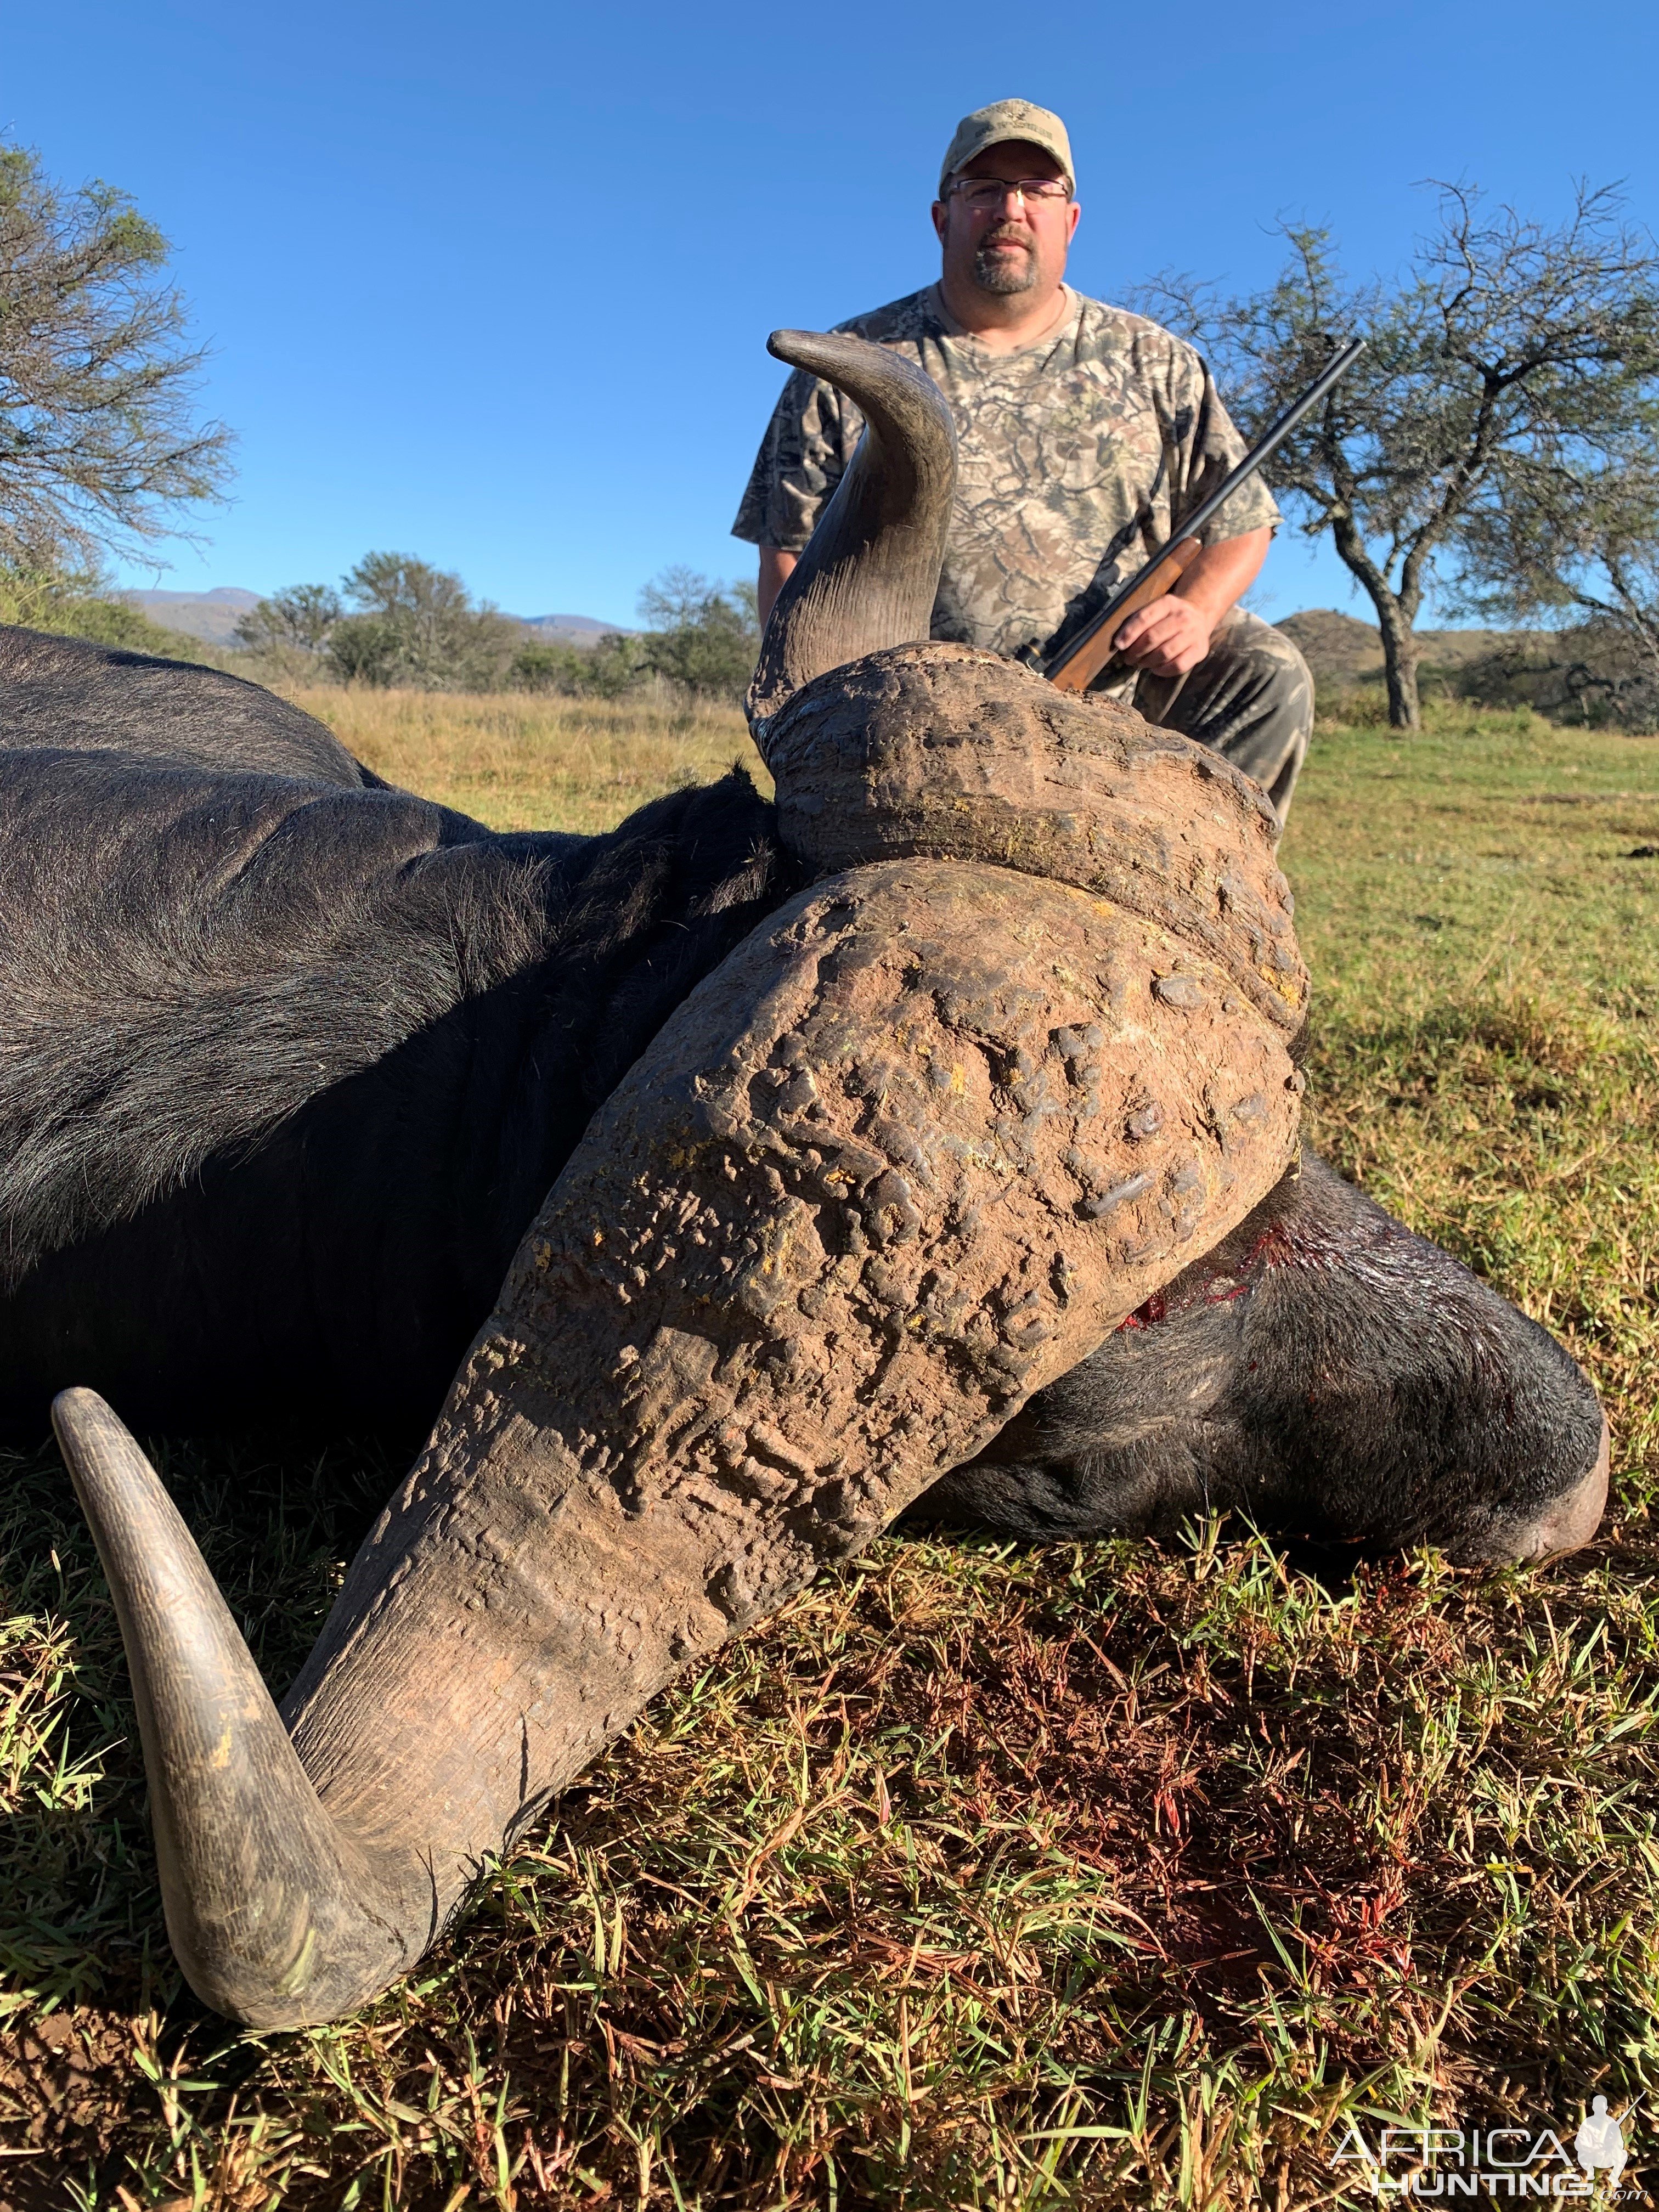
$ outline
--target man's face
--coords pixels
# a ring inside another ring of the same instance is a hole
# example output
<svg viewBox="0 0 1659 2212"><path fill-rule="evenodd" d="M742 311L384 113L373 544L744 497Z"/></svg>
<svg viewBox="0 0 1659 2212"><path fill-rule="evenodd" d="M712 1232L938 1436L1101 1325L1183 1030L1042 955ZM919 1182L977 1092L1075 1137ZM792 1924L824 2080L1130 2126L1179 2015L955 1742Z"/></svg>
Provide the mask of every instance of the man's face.
<svg viewBox="0 0 1659 2212"><path fill-rule="evenodd" d="M933 208L933 222L944 249L945 274L958 283L969 283L988 294L1006 295L1053 290L1062 280L1068 247L1080 213L1075 199L1016 199L1011 193L984 205L972 205L962 191L951 188ZM1027 179L1060 179L1065 173L1051 155L1028 142L1011 141L987 149L965 166L951 181L985 180L1013 184Z"/></svg>

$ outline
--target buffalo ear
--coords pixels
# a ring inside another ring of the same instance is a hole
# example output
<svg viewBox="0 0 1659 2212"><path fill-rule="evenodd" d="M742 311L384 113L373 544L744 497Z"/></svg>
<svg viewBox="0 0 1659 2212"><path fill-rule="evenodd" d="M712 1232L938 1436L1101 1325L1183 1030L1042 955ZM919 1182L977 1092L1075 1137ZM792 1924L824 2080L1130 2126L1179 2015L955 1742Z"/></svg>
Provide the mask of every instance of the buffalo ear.
<svg viewBox="0 0 1659 2212"><path fill-rule="evenodd" d="M886 647L927 638L955 492L957 438L949 407L935 385L921 371L885 348L849 335L779 331L767 341L773 356L830 382L858 404L866 425L858 448L771 612L748 698L749 719L763 754L767 725L793 694L813 678Z"/></svg>

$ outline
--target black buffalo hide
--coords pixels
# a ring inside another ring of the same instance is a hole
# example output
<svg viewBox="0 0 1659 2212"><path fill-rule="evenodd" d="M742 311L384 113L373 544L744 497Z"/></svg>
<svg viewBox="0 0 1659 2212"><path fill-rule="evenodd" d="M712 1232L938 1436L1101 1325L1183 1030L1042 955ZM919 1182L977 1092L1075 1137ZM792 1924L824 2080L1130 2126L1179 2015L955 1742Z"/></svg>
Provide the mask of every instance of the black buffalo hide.
<svg viewBox="0 0 1659 2212"><path fill-rule="evenodd" d="M319 724L257 687L200 670L11 629L0 639L0 1425L38 1438L57 1388L88 1382L141 1425L210 1428L272 1421L408 1431L423 1426L499 1286L513 1250L595 1107L685 994L791 889L768 806L743 774L655 801L607 837L493 834L465 817L380 784Z"/></svg>

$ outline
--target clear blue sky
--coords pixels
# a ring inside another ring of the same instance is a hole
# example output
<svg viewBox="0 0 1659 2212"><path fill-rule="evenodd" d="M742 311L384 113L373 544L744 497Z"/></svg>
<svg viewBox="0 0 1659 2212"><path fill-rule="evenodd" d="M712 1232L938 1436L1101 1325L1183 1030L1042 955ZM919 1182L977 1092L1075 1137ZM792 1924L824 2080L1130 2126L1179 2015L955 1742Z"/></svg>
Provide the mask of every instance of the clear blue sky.
<svg viewBox="0 0 1659 2212"><path fill-rule="evenodd" d="M773 325L821 326L928 282L936 266L927 211L943 146L963 111L1014 93L1054 106L1071 124L1085 215L1070 273L1082 289L1109 299L1163 265L1247 284L1271 272L1279 216L1328 221L1356 269L1398 266L1426 209L1417 179L1466 177L1540 215L1562 211L1574 176L1626 179L1634 215L1659 221L1654 104L1659 18L1652 0L1496 6L1457 0L1088 8L891 4L561 7L370 0L228 8L222 0L9 0L0 39L0 130L34 144L66 182L98 175L128 190L175 242L177 272L214 351L206 404L240 434L234 506L204 517L204 548L173 553L173 587L332 580L371 546L419 553L515 612L578 611L628 622L640 582L671 562L726 576L751 564L728 527L781 374L763 349ZM1340 568L1291 538L1269 559L1267 611L1350 602Z"/></svg>

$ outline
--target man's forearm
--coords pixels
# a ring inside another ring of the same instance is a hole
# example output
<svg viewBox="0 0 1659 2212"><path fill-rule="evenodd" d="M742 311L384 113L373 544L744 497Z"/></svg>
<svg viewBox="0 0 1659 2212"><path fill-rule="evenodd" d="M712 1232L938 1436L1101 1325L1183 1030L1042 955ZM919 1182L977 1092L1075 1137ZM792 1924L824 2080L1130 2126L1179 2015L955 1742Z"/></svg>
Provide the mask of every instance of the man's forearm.
<svg viewBox="0 0 1659 2212"><path fill-rule="evenodd" d="M758 550L757 610L761 626L764 628L782 586L797 564L799 554L763 544Z"/></svg>
<svg viewBox="0 0 1659 2212"><path fill-rule="evenodd" d="M1175 587L1175 594L1197 607L1213 629L1254 581L1263 564L1273 534L1270 528L1261 528L1205 548L1183 573Z"/></svg>

